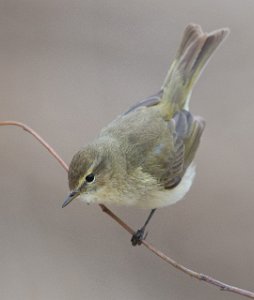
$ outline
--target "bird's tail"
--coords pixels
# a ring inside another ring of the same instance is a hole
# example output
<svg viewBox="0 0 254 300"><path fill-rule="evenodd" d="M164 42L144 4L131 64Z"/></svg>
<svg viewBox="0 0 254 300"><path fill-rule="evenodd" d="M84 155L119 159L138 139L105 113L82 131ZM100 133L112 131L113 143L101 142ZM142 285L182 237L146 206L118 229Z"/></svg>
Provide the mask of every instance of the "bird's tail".
<svg viewBox="0 0 254 300"><path fill-rule="evenodd" d="M181 43L174 60L169 70L162 87L162 98L161 104L162 112L166 117L171 118L175 112L184 108L184 109L188 110L188 105L192 90L194 86L201 74L212 55L228 34L230 29L225 28L214 31L210 33L204 33L199 25L190 24L185 29Z"/></svg>

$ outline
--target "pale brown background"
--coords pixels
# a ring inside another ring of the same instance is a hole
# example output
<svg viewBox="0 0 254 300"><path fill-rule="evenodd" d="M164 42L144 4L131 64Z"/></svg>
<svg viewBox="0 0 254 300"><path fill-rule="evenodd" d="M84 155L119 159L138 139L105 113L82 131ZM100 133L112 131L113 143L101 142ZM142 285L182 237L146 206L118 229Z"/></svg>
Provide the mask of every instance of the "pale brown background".
<svg viewBox="0 0 254 300"><path fill-rule="evenodd" d="M157 212L150 226L148 239L179 262L224 281L241 287L254 290L254 162L254 121L253 117L254 105L253 93L254 87L254 1L205 0L185 1L154 1L142 0L120 1L0 0L0 120L13 119L25 122L35 129L52 144L68 163L76 150L92 139L103 126L136 101L158 91L180 39L184 27L190 22L200 23L206 31L226 26L231 28L231 35L212 60L194 92L191 105L192 111L205 117L207 126L197 158L198 172L194 185L187 197L177 204ZM240 299L240 296L228 294L192 279L162 262L143 247L132 248L129 241L130 236L99 210L98 206L87 206L76 201L64 209L60 208L68 190L66 173L33 138L19 129L0 127L0 172L0 299L76 299ZM136 228L143 222L148 212L132 208L111 208Z"/></svg>

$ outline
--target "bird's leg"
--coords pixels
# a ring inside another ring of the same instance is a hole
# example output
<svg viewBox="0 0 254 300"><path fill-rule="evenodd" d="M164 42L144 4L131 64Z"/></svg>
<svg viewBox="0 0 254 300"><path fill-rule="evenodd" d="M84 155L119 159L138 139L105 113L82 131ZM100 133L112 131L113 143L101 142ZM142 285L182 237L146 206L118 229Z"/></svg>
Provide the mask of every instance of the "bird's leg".
<svg viewBox="0 0 254 300"><path fill-rule="evenodd" d="M145 229L153 215L156 210L157 209L152 209L147 219L142 227L134 233L131 239L132 244L133 246L140 245L141 245L142 240L144 240L147 236L147 232L145 235Z"/></svg>

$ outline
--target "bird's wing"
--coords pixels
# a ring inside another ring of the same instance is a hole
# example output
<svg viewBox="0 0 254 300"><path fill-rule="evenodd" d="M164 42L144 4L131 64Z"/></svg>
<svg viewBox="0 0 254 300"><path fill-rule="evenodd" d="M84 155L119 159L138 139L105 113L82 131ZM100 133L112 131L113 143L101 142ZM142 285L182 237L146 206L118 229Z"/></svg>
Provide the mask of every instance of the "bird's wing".
<svg viewBox="0 0 254 300"><path fill-rule="evenodd" d="M151 174L167 189L174 188L181 180L184 175L186 170L193 160L203 131L205 126L204 120L200 117L194 116L189 112L183 109L176 112L173 117L168 123L168 127L169 131L167 131L170 136L163 134L163 138L158 138L159 143L155 143L152 150L144 160L140 158L140 161L143 161L142 166L143 170ZM141 107L152 107L161 103L161 98L162 92L155 94L155 95L141 101L131 107L128 111L124 113L125 116Z"/></svg>
<svg viewBox="0 0 254 300"><path fill-rule="evenodd" d="M174 144L173 150L169 159L169 167L164 176L164 186L169 189L175 187L181 180L186 170L192 162L199 144L201 136L205 126L204 120L200 117L192 116L192 114L185 110L181 110L175 114L169 125L172 129L174 138L173 146Z"/></svg>
<svg viewBox="0 0 254 300"><path fill-rule="evenodd" d="M123 115L126 115L141 107L149 107L157 105L161 102L162 91L161 91L156 94L140 101L129 108Z"/></svg>
<svg viewBox="0 0 254 300"><path fill-rule="evenodd" d="M182 139L176 138L175 142L174 143L174 148L169 158L168 163L168 167L162 177L161 182L167 190L173 188L178 185L178 184L183 176L184 172L184 160L185 148L184 143Z"/></svg>

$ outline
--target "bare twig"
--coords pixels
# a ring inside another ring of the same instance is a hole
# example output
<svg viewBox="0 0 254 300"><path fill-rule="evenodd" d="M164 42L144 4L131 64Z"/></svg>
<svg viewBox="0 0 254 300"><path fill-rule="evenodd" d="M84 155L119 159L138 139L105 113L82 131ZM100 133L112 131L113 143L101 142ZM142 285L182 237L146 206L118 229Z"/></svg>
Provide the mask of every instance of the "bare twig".
<svg viewBox="0 0 254 300"><path fill-rule="evenodd" d="M68 173L68 166L63 160L49 144L36 132L31 128L25 124L20 122L14 121L1 121L0 124L0 126L8 126L12 125L13 126L17 126L23 129L35 137L49 152L60 164Z"/></svg>
<svg viewBox="0 0 254 300"><path fill-rule="evenodd" d="M146 241L143 239L142 244L148 249L163 260L171 265L177 269L187 274L192 277L218 287L220 290L235 293L249 298L254 299L254 293L250 291L229 285L207 275L200 273L196 272L181 265ZM33 129L26 125L22 123L14 121L4 121L0 122L0 126L12 125L20 127L31 134L48 150L51 155L53 155L65 170L68 171L68 167L67 165L50 145L37 133ZM104 205L100 204L101 209L127 231L132 235L135 231L127 224L110 210Z"/></svg>
<svg viewBox="0 0 254 300"><path fill-rule="evenodd" d="M177 269L187 274L192 277L216 286L220 288L220 290L235 293L249 298L254 299L254 294L253 292L236 287L227 284L207 275L191 270L180 264L165 254L149 243L145 240L142 241L142 242L144 246L152 252L163 260ZM105 212L106 213L112 218L127 231L132 235L135 231L111 211L106 207L104 205L100 205L104 213Z"/></svg>

